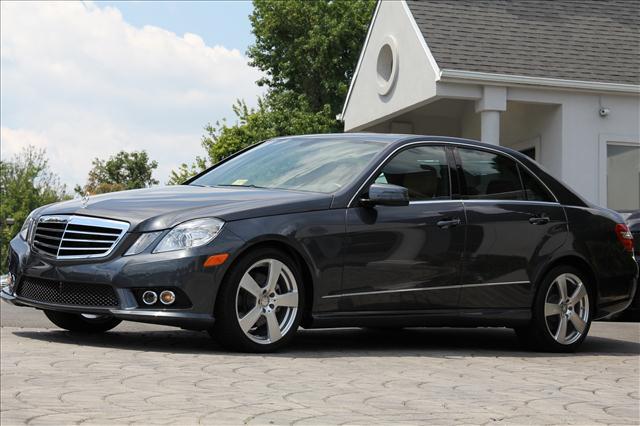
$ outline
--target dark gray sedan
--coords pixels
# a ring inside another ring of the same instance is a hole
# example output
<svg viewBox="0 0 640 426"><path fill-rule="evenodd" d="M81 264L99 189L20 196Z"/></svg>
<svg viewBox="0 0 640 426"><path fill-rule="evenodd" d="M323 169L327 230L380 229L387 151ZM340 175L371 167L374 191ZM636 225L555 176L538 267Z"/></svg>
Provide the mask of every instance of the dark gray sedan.
<svg viewBox="0 0 640 426"><path fill-rule="evenodd" d="M635 292L638 269L633 256L633 237L619 214L589 204L523 154L501 147L455 138L366 134L338 134L278 138L259 144L221 162L182 185L112 193L45 206L32 212L9 247L10 282L0 294L9 303L41 309L57 326L76 332L105 332L125 319L209 331L228 348L247 351L271 351L291 341L298 327L391 327L449 325L512 327L527 342L540 350L573 351L586 337L592 320L626 309Z"/></svg>

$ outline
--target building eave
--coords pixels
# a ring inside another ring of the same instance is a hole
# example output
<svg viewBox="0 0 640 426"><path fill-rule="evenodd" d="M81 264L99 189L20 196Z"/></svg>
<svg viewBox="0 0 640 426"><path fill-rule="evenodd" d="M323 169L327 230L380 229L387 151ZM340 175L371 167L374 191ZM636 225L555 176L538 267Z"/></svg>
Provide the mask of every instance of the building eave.
<svg viewBox="0 0 640 426"><path fill-rule="evenodd" d="M634 94L640 94L640 85L599 82L561 79L541 77L536 77L517 75L498 74L472 71L442 69L440 73L440 77L442 81L452 81L487 84L541 86L548 87L601 92L610 92Z"/></svg>

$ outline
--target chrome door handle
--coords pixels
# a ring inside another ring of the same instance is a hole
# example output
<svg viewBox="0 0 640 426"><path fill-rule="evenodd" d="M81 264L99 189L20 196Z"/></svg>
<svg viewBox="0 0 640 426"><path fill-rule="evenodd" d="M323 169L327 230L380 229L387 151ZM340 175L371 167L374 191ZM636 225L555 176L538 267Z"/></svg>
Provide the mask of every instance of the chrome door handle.
<svg viewBox="0 0 640 426"><path fill-rule="evenodd" d="M529 223L535 225L540 225L549 223L550 220L549 217L545 216L535 216L530 218L529 219Z"/></svg>
<svg viewBox="0 0 640 426"><path fill-rule="evenodd" d="M439 227L445 229L452 227L458 226L461 222L459 218L453 218L455 219L441 220L439 221L435 224Z"/></svg>

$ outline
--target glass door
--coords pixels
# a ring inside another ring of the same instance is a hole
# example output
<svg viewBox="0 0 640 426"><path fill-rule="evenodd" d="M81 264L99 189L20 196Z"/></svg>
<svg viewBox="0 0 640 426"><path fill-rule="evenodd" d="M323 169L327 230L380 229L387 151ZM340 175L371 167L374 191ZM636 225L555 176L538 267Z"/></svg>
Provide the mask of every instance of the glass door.
<svg viewBox="0 0 640 426"><path fill-rule="evenodd" d="M640 210L640 145L607 143L607 207L617 211Z"/></svg>

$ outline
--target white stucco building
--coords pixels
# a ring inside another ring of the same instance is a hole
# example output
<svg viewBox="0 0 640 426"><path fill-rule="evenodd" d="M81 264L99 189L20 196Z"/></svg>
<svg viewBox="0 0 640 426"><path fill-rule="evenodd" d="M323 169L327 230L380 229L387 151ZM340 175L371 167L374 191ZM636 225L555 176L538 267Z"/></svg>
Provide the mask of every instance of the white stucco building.
<svg viewBox="0 0 640 426"><path fill-rule="evenodd" d="M640 29L637 3L633 1L504 1L458 0L402 1L380 1L373 17L342 113L346 132L364 131L458 136L506 146L526 152L592 202L619 210L640 209Z"/></svg>

